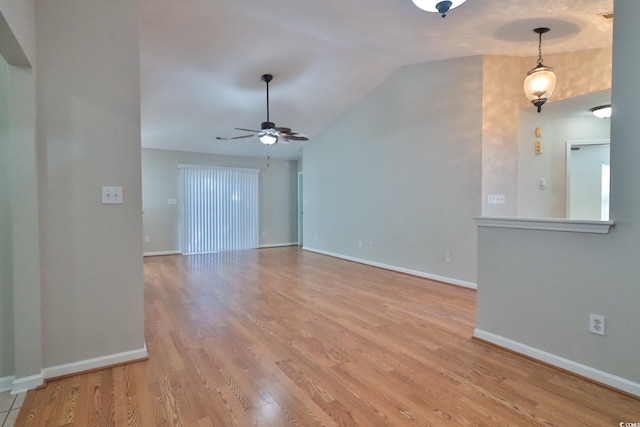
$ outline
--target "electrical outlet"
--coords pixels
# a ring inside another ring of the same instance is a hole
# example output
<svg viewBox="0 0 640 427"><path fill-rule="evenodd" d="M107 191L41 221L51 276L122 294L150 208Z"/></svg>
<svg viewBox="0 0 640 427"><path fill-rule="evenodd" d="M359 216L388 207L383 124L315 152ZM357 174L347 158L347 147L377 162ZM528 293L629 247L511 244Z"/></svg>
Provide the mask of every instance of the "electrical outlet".
<svg viewBox="0 0 640 427"><path fill-rule="evenodd" d="M589 319L589 332L595 334L601 335L605 335L605 317L600 315L590 314Z"/></svg>
<svg viewBox="0 0 640 427"><path fill-rule="evenodd" d="M450 250L446 250L445 253L445 262L450 263L452 262L452 254Z"/></svg>
<svg viewBox="0 0 640 427"><path fill-rule="evenodd" d="M144 237L144 242L150 242L150 236L146 235Z"/></svg>

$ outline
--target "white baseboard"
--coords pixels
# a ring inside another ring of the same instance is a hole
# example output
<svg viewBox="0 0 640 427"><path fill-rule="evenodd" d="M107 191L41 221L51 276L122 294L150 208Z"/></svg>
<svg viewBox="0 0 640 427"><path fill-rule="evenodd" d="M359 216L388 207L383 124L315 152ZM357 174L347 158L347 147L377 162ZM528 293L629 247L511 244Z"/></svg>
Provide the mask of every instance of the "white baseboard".
<svg viewBox="0 0 640 427"><path fill-rule="evenodd" d="M14 376L8 376L6 377L0 377L0 392L4 392L10 390L11 390L13 382L15 378Z"/></svg>
<svg viewBox="0 0 640 427"><path fill-rule="evenodd" d="M640 397L640 384L626 379L582 364L547 352L509 339L477 328L474 331L474 337L527 356L562 369L633 395Z"/></svg>
<svg viewBox="0 0 640 427"><path fill-rule="evenodd" d="M14 395L27 392L28 391L36 388L44 384L44 377L40 374L19 378L14 379L12 384L11 395Z"/></svg>
<svg viewBox="0 0 640 427"><path fill-rule="evenodd" d="M419 271L372 261L334 253L318 249L303 246L303 250L305 250L346 260L377 267L389 270L424 278L437 281L472 289L477 289L477 284L452 278L441 276Z"/></svg>
<svg viewBox="0 0 640 427"><path fill-rule="evenodd" d="M145 359L148 357L146 343L142 349L134 350L70 363L42 369L41 374L20 378L8 377L0 378L0 391L11 390L11 395L22 393L36 388L44 384L44 379L56 378L108 367L127 363Z"/></svg>
<svg viewBox="0 0 640 427"><path fill-rule="evenodd" d="M146 359L148 356L147 350L146 345L141 349L124 352L80 361L51 367L42 369L42 374L45 379L60 377L69 375L126 363Z"/></svg>
<svg viewBox="0 0 640 427"><path fill-rule="evenodd" d="M165 251L149 252L145 252L144 251L143 256L155 256L174 255L179 255L182 253L179 251L175 250L173 251Z"/></svg>
<svg viewBox="0 0 640 427"><path fill-rule="evenodd" d="M296 242L291 242L287 243L280 243L276 244L260 245L259 247L260 249L265 248L285 247L288 246L296 246L299 244Z"/></svg>

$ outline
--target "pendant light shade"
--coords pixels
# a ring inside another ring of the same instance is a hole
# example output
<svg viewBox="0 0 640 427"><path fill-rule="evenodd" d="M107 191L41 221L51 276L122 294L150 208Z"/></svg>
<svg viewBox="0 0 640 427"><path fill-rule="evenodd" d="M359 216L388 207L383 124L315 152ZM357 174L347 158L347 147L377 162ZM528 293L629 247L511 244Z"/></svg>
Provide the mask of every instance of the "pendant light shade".
<svg viewBox="0 0 640 427"><path fill-rule="evenodd" d="M542 106L552 95L556 85L556 78L552 67L545 66L542 61L541 44L542 34L548 32L550 28L537 28L532 30L539 35L539 53L537 66L529 71L524 81L524 91L526 96L537 109L539 114Z"/></svg>
<svg viewBox="0 0 640 427"><path fill-rule="evenodd" d="M553 68L544 66L538 66L528 72L524 82L524 90L527 97L538 110L540 112L542 106L551 96L555 88L556 82L556 77L553 72Z"/></svg>
<svg viewBox="0 0 640 427"><path fill-rule="evenodd" d="M449 10L453 9L462 4L467 0L450 0L452 1L444 0L445 1L437 0L412 0L415 5L419 8L425 11L432 12L440 13L443 18L444 18Z"/></svg>

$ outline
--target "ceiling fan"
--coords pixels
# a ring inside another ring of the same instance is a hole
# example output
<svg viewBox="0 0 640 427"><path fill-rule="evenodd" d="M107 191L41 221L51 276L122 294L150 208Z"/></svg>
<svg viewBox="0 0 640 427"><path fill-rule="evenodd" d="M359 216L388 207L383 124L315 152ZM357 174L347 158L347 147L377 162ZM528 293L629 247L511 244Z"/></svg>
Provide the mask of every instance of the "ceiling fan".
<svg viewBox="0 0 640 427"><path fill-rule="evenodd" d="M236 128L234 129L253 133L245 135L230 138L216 137L219 140L231 140L247 138L257 136L260 141L261 142L266 145L272 145L278 142L286 144L292 140L297 141L309 141L308 137L297 133L286 127L276 127L274 123L269 120L269 83L274 77L270 74L264 74L261 78L266 84L267 116L267 120L261 124L261 130L256 130L241 128Z"/></svg>

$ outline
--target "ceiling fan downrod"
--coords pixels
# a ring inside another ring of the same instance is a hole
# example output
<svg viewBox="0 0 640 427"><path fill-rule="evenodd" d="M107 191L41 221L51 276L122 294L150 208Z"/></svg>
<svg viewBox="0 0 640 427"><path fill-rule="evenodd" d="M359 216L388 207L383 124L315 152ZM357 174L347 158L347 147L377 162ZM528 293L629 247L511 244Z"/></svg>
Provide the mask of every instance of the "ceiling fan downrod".
<svg viewBox="0 0 640 427"><path fill-rule="evenodd" d="M262 122L261 128L262 130L275 128L275 124L272 122L270 122L269 109L269 83L273 78L274 77L270 74L264 74L263 76L262 74L262 79L266 84L266 91L267 113L267 120L266 122Z"/></svg>

